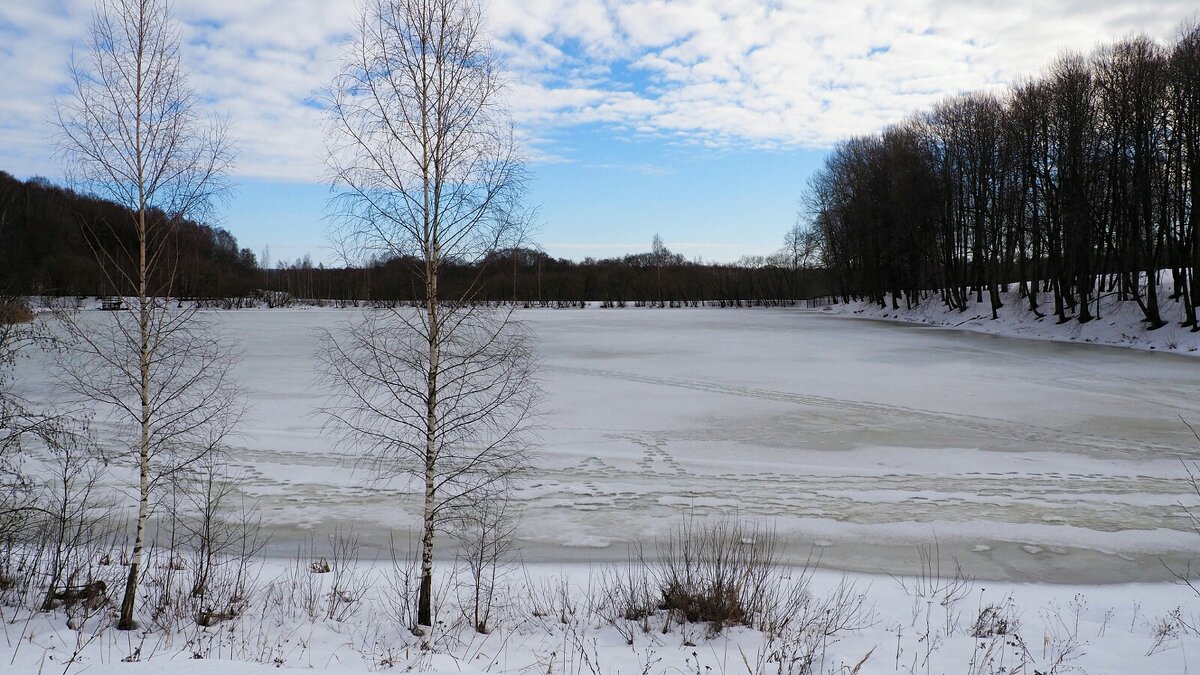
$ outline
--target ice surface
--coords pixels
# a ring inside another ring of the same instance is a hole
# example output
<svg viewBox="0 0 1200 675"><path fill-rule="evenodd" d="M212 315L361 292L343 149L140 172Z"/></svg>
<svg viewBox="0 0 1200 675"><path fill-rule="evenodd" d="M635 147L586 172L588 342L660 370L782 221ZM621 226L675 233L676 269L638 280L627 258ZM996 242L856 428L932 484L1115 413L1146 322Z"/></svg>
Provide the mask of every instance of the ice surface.
<svg viewBox="0 0 1200 675"><path fill-rule="evenodd" d="M779 531L797 560L818 546L824 566L867 572L908 573L916 567L915 543L938 541L944 554L958 555L968 572L982 578L1076 583L1161 580L1168 576L1159 559L1178 565L1195 554L1198 539L1177 503L1195 503L1181 462L1200 458L1200 445L1179 418L1200 422L1200 362L1187 356L991 336L871 321L851 321L808 310L620 309L520 311L538 338L546 398L535 468L517 493L524 510L520 538L525 561L623 560L629 543L653 541L689 512L759 518ZM322 431L315 409L325 401L315 375L316 332L357 313L329 308L211 312L217 326L245 349L237 373L253 404L234 453L273 533L272 551L289 555L302 537L352 524L369 540L384 543L390 530L402 537L416 529L420 503L402 485L377 483ZM34 398L51 395L43 356L20 363L19 385Z"/></svg>

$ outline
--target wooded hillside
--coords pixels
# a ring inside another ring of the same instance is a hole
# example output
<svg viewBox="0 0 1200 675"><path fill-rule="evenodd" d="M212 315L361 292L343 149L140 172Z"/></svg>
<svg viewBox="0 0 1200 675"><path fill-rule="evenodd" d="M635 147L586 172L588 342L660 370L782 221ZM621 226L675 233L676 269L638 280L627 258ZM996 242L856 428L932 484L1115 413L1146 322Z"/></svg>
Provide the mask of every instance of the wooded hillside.
<svg viewBox="0 0 1200 675"><path fill-rule="evenodd" d="M24 295L99 295L130 294L130 289L121 288L117 270L105 275L94 251L98 242L101 250L136 249L133 214L121 206L56 186L39 177L23 182L0 170L0 291ZM250 293L258 277L255 256L249 249L239 247L235 237L223 229L182 219L170 229L169 254L174 257L175 288L180 297L215 297Z"/></svg>

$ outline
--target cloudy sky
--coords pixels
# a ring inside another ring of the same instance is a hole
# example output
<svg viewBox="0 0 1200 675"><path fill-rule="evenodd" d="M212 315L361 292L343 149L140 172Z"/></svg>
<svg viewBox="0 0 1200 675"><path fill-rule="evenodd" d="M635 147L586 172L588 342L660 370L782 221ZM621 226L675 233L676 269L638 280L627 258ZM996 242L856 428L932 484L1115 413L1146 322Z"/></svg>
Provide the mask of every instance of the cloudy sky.
<svg viewBox="0 0 1200 675"><path fill-rule="evenodd" d="M1139 31L1170 41L1182 20L1197 18L1195 0L882 0L874 3L837 0L493 0L486 5L489 31L508 71L510 104L532 162L531 204L539 205L540 244L552 255L579 259L645 250L656 231L670 247L691 257L726 260L774 250L793 221L806 180L832 142L849 134L872 131L955 92L997 87L1039 72L1054 56ZM356 14L355 0L174 0L173 12L183 31L183 59L206 109L229 120L239 150L235 191L218 221L256 252L269 245L274 260L310 253L315 260L333 261L325 236L327 187L322 185L322 115L314 96L331 79ZM64 91L69 55L81 47L93 6L92 0L0 0L0 169L25 179L38 174L58 181L63 173L51 150L53 100Z"/></svg>

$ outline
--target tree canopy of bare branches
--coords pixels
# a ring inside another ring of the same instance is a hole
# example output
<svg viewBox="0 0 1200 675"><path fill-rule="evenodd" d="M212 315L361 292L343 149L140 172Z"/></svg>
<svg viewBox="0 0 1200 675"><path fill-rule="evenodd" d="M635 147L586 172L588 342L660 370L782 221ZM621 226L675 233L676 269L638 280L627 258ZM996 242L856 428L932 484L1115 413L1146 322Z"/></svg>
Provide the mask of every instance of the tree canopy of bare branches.
<svg viewBox="0 0 1200 675"><path fill-rule="evenodd" d="M521 208L525 171L516 140L501 101L503 83L483 31L480 10L471 0L373 0L365 5L359 24L359 34L330 90L329 164L339 225L335 238L348 261L410 257L424 265L431 280L445 261L472 263L499 249L520 243L525 223Z"/></svg>

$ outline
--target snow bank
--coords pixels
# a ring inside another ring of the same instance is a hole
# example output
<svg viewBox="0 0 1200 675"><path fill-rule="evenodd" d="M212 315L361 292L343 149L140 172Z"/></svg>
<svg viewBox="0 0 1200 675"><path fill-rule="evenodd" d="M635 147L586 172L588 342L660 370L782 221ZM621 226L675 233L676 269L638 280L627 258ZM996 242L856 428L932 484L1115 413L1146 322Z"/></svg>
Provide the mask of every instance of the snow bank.
<svg viewBox="0 0 1200 675"><path fill-rule="evenodd" d="M1039 297L1041 317L1031 310L1027 300L1020 297L1015 289L1000 294L1004 305L997 313L999 317L993 321L990 302L985 293L983 302L975 302L976 295L971 294L967 311L949 310L935 293L910 309L906 308L904 300L899 300L900 309L893 309L890 295L886 308L870 301L832 304L823 309L830 314L861 318L917 323L1010 337L1084 343L1200 355L1200 333L1180 326L1185 312L1180 301L1169 299L1173 288L1166 279L1160 292L1160 312L1167 325L1155 330L1146 330L1141 311L1134 300L1118 301L1114 296L1101 299L1098 318L1083 325L1072 318L1061 325L1053 313L1052 296L1045 293Z"/></svg>
<svg viewBox="0 0 1200 675"><path fill-rule="evenodd" d="M440 610L440 622L429 635L416 636L390 618L381 583L359 600L359 608L341 621L305 615L294 607L259 607L240 618L208 628L193 627L179 634L115 631L99 617L72 629L64 612L4 613L5 636L0 638L0 670L17 673L89 673L93 675L196 675L219 672L229 675L261 675L299 670L350 673L378 672L603 675L613 673L732 675L828 673L874 675L901 673L1152 673L1187 672L1189 655L1200 647L1195 621L1200 601L1192 591L1170 583L1103 586L1056 586L975 582L970 579L844 575L817 570L808 586L813 598L827 598L841 592L848 601L865 598L866 626L825 635L806 646L794 630L771 635L747 628L730 628L717 632L702 624L666 624L661 613L643 621L614 617L596 608L604 603L602 576L615 568L576 564L531 566L508 575L494 631L478 635L462 619L453 599L458 580L445 576L439 585L450 601Z"/></svg>

